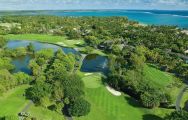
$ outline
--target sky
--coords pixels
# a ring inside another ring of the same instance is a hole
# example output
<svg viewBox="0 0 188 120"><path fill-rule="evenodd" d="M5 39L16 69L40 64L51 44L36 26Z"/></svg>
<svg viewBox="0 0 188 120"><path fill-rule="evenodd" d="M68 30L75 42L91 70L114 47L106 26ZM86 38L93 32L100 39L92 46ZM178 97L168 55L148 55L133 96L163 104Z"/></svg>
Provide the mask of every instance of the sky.
<svg viewBox="0 0 188 120"><path fill-rule="evenodd" d="M188 0L0 0L0 10L65 10L84 9L158 9L177 10L188 10Z"/></svg>

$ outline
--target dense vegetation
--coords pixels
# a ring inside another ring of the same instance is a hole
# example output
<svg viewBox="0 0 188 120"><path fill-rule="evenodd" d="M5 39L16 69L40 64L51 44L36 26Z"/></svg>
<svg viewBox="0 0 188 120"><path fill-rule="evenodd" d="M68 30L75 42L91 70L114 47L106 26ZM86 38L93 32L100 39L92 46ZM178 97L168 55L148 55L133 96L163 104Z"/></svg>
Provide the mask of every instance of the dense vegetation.
<svg viewBox="0 0 188 120"><path fill-rule="evenodd" d="M84 97L84 86L83 82L80 77L76 75L74 71L79 67L75 64L78 62L75 55L71 54L66 55L60 48L54 55L54 54L52 50L48 49L44 49L35 53L35 57L32 61L31 59L30 65L29 65L33 72L34 81L33 82L33 86L26 91L26 96L38 105L42 105L43 106L58 112L61 113L64 111L66 112L64 113L72 116L82 116L88 114L90 110L90 105L87 101L83 99Z"/></svg>
<svg viewBox="0 0 188 120"><path fill-rule="evenodd" d="M79 76L75 72L79 67L79 57L72 54L66 55L61 49L54 53L54 51L50 49L44 49L40 51L34 52L34 46L30 43L26 48L8 49L4 47L6 43L5 39L1 38L2 44L1 50L0 67L0 87L1 95L7 91L21 85L28 84L32 86L26 90L26 97L31 100L37 105L40 105L53 111L55 111L61 114L63 113L68 115L75 116L82 116L88 114L90 110L90 104L84 98L84 86L83 82ZM26 55L27 54L32 54L34 57L30 62L29 66L32 71L32 76L26 74L22 72L14 73L12 71L14 67L11 62L12 58ZM17 117L11 116L6 116L2 119L14 119Z"/></svg>
<svg viewBox="0 0 188 120"><path fill-rule="evenodd" d="M188 38L186 34L181 32L181 29L177 29L176 27L166 26L142 26L135 22L130 21L126 18L122 17L102 17L104 18L96 17L65 17L43 16L16 16L18 17L12 16L14 17L2 17L0 20L4 23L16 23L17 26L11 27L1 27L1 34L20 34L29 33L50 34L63 36L66 35L71 39L75 39L84 38L88 45L96 48L100 48L105 50L110 53L117 55L121 55L128 49L134 49L135 46L145 46L148 51L145 55L147 59L147 61L157 65L162 69L167 71L172 72L182 77L187 77L187 67L182 59L182 55L187 48L188 44Z"/></svg>
<svg viewBox="0 0 188 120"><path fill-rule="evenodd" d="M11 60L12 62L12 58L17 56L18 54L22 52L22 50L20 49L13 50L7 49L4 47L7 42L4 38L0 38L0 70L0 96L3 96L5 92L18 86L25 85L23 84L28 84L32 81L32 77L22 72L14 73L12 73L13 68L14 70L14 65L12 65ZM8 116L5 116L1 119L6 120L18 120L18 116L12 115ZM26 54L26 49L25 52ZM11 51L13 52L10 52Z"/></svg>
<svg viewBox="0 0 188 120"><path fill-rule="evenodd" d="M1 23L13 23L16 25L11 27L0 26L0 35L13 34L48 34L62 36L66 36L70 39L84 39L87 46L87 54L94 48L100 50L104 50L109 57L109 71L105 80L108 84L118 90L120 90L137 100L146 108L165 107L169 108L173 105L172 97L167 89L181 86L181 82L179 79L183 81L188 78L188 66L185 62L186 56L184 53L188 48L188 36L179 29L172 26L146 26L140 25L136 22L130 21L126 18L122 17L65 17L43 16L14 16L10 17L4 17L0 18ZM79 76L75 73L79 64L77 56L71 54L65 55L62 50L58 50L54 55L53 51L49 49L45 49L34 53L34 49L31 44L26 48L18 48L15 50L10 50L2 47L7 43L4 39L0 38L2 42L0 44L1 50L4 50L0 54L2 56L0 59L0 71L4 79L0 87L1 91L11 88L16 85L27 83L29 77L21 73L19 73L12 75L8 72L14 68L10 63L10 57L13 57L25 55L29 53L34 54L34 58L30 63L30 67L32 70L33 81L31 82L32 86L26 92L26 96L33 101L37 105L41 105L55 111L61 113L62 111L66 114L73 116L82 116L88 114L91 106L84 98L84 85ZM167 86L158 86L154 84L150 77L149 79L143 69L148 66L152 66L160 70L171 73L180 78L173 77L175 81ZM13 82L6 84L7 78L13 80L20 80L20 76L25 78L12 86ZM173 113L166 117L167 120L172 116L179 116L183 113ZM3 76L5 72L7 76ZM4 88L5 85L8 88Z"/></svg>
<svg viewBox="0 0 188 120"><path fill-rule="evenodd" d="M8 90L14 88L14 87L19 85L28 84L30 81L31 83L32 78L28 75L24 73L21 72L12 74L11 71L12 69L13 71L14 67L11 62L12 58L11 56L14 54L19 53L22 51L20 50L13 50L5 49L4 47L6 43L6 40L4 38L0 38L0 45L1 43L0 52L1 50L0 55L0 80L1 78L0 85L0 92L1 90L0 94L2 94ZM10 51L14 51L15 52L10 52ZM8 54L9 53L11 54Z"/></svg>

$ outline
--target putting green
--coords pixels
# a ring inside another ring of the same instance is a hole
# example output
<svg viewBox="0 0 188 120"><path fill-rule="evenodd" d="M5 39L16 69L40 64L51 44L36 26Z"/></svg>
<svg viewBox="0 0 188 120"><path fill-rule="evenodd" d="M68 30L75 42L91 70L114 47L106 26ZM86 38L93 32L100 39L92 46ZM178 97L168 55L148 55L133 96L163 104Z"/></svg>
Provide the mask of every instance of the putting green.
<svg viewBox="0 0 188 120"><path fill-rule="evenodd" d="M102 75L99 73L95 73L90 75L89 75L82 78L82 79L84 82L86 88L97 88L101 86L102 80Z"/></svg>

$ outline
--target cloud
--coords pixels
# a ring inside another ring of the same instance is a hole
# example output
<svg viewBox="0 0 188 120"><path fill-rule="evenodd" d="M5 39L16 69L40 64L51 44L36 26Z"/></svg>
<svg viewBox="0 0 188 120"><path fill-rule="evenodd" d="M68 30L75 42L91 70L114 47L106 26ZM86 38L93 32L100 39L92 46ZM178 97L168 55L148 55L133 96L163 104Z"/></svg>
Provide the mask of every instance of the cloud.
<svg viewBox="0 0 188 120"><path fill-rule="evenodd" d="M25 10L32 9L30 10L41 9L188 9L188 0L0 0L0 9L3 10Z"/></svg>

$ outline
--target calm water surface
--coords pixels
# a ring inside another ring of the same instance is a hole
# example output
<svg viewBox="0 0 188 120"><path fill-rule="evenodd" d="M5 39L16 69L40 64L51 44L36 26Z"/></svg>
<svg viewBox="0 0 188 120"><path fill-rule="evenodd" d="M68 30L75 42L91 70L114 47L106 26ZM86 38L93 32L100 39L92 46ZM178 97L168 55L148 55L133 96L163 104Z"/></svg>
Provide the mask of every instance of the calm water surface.
<svg viewBox="0 0 188 120"><path fill-rule="evenodd" d="M85 58L81 67L81 71L86 72L102 72L106 73L108 70L108 58L103 56L100 56L96 54L91 54L87 56L85 57L87 58Z"/></svg>
<svg viewBox="0 0 188 120"><path fill-rule="evenodd" d="M86 72L106 72L107 68L107 64L108 60L106 57L97 55L89 55L84 59L83 64L81 68L81 71ZM25 47L31 43L34 45L35 51L36 51L47 48L54 49L52 50L57 51L58 49L62 49L66 54L70 53L75 54L81 54L75 50L71 48L61 47L56 45L45 43L36 42L32 41L16 41L12 40L7 43L7 48L14 49L20 47ZM26 55L26 56L15 58L14 58L12 62L15 66L15 69L13 70L14 74L16 72L24 72L28 74L31 74L31 70L28 68L29 62L32 58L32 56L30 55Z"/></svg>

